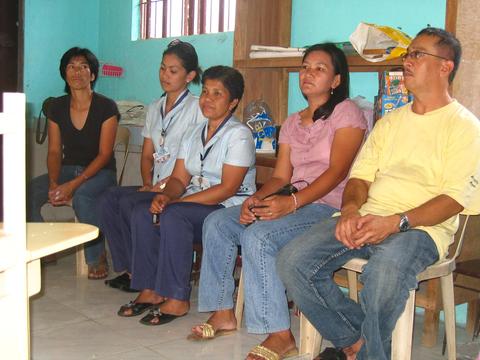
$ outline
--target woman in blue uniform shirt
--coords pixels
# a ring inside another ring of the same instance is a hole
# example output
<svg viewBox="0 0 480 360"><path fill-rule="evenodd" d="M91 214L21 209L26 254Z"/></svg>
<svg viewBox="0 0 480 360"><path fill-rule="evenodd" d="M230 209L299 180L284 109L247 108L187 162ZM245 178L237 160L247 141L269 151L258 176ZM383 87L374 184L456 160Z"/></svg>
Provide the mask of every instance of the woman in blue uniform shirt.
<svg viewBox="0 0 480 360"><path fill-rule="evenodd" d="M149 208L140 203L134 208L132 218L133 251L132 268L132 287L143 289L136 300L121 307L118 313L121 316L137 316L150 308L149 312L140 322L147 325L161 325L189 312L190 283L193 243L201 243L202 227L205 216L218 209L241 204L245 198L255 192L255 148L251 131L233 116L233 112L242 96L244 85L242 75L235 69L224 66L216 66L206 70L202 80L202 92L200 98L200 107L208 122L200 125L184 136L173 172L162 193L156 195ZM158 214L159 226L152 225L152 214Z"/></svg>
<svg viewBox="0 0 480 360"><path fill-rule="evenodd" d="M100 200L99 205L100 228L106 236L112 256L114 271L123 273L112 280L106 280L106 284L112 287L127 291L136 291L130 288L131 256L131 233L130 220L132 210L137 202L145 202L149 204L155 195L167 181L173 169L183 134L190 128L205 121L198 104L198 98L189 92L188 86L191 82L199 84L201 71L199 67L197 53L191 44L174 39L168 46L163 55L159 71L159 80L164 93L161 98L153 102L148 108L146 122L142 132L144 138L141 159L141 173L143 186L113 187L107 190Z"/></svg>

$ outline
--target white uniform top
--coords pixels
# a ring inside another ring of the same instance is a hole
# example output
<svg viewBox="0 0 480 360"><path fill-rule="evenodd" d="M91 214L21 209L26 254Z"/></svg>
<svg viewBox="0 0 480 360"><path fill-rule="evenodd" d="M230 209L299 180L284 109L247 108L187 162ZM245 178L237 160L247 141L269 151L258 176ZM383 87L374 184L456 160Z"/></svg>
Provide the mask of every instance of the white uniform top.
<svg viewBox="0 0 480 360"><path fill-rule="evenodd" d="M162 162L158 161L154 161L152 185L166 177L171 175L177 156L182 138L189 128L206 121L199 107L198 97L193 95L187 90L178 96L177 103L174 107L165 117L161 115L165 113L166 99L165 94L159 99L150 104L147 111L146 119L146 123L142 131L142 136L151 139L156 153L161 154L166 152L170 155L166 161ZM162 129L165 133L162 150Z"/></svg>
<svg viewBox="0 0 480 360"><path fill-rule="evenodd" d="M255 184L255 145L252 134L250 129L232 116L221 126L204 147L201 137L206 138L207 124L202 124L198 125L182 139L181 147L177 157L179 159L184 159L186 169L192 177L191 181L184 196L202 191L201 185L206 183L208 187L216 185L221 183L222 172L224 164L242 167L248 167L247 173L236 195L222 202L221 205L228 207L241 204L246 198L254 193L256 189ZM202 179L199 184L199 178Z"/></svg>

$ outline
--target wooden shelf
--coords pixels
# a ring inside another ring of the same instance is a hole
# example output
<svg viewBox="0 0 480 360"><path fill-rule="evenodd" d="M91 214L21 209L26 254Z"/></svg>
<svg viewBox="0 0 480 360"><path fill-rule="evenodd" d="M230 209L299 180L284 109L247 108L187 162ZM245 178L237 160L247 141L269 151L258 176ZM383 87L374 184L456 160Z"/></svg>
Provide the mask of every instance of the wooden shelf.
<svg viewBox="0 0 480 360"><path fill-rule="evenodd" d="M256 156L256 165L258 166L274 168L276 164L276 160L277 160L275 153L268 154L264 153L257 153Z"/></svg>
<svg viewBox="0 0 480 360"><path fill-rule="evenodd" d="M289 73L298 72L301 66L301 57L291 57L257 58L249 59L251 45L272 45L286 47L290 47L292 0L242 0L236 2L236 13L234 37L233 66L241 72L245 80L245 88L243 97L236 111L236 115L242 120L243 112L247 104L254 100L261 99L269 105L273 121L277 125L281 125L288 116ZM375 63L366 61L357 54L350 52L347 56L350 72L368 72L379 73L402 66L402 59L397 59Z"/></svg>
<svg viewBox="0 0 480 360"><path fill-rule="evenodd" d="M273 58L266 58L244 59L235 60L234 63L235 67L249 69L257 69L261 68L266 69L284 69L288 72L296 72L300 70L301 62L302 57L277 57ZM347 59L349 66L350 72L382 72L385 70L397 67L402 67L402 59L396 59L373 63L375 62L369 62L365 60L358 55L348 55Z"/></svg>

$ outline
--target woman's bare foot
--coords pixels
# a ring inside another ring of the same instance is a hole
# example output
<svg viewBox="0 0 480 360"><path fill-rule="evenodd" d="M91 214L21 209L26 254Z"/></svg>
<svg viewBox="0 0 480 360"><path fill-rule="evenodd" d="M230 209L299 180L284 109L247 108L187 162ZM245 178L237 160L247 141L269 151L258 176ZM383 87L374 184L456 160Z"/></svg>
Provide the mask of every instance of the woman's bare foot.
<svg viewBox="0 0 480 360"><path fill-rule="evenodd" d="M98 263L96 264L89 264L88 267L88 279L92 280L96 280L105 279L108 275L108 264L105 253L103 253L100 257Z"/></svg>
<svg viewBox="0 0 480 360"><path fill-rule="evenodd" d="M154 290L149 289L145 289L143 290L142 290L134 301L134 303L142 303L159 304L165 301L164 297L157 294ZM123 311L123 316L127 317L132 315L133 311L133 309L132 308L128 308Z"/></svg>
<svg viewBox="0 0 480 360"><path fill-rule="evenodd" d="M221 330L233 330L237 328L237 323L233 309L228 309L224 310L218 310L213 313L207 321L207 323L213 327L214 331ZM196 325L191 329L192 333L198 335L200 338L203 334L202 329L202 325Z"/></svg>
<svg viewBox="0 0 480 360"><path fill-rule="evenodd" d="M276 353L281 357L296 348L295 339L289 328L288 330L285 330L269 334L267 338L260 345ZM249 353L246 358L246 360L262 360L265 358L257 356L253 354Z"/></svg>
<svg viewBox="0 0 480 360"><path fill-rule="evenodd" d="M166 299L159 307L159 311L164 314L177 315L179 316L188 313L189 309L190 309L190 305L189 301L183 301L170 298L171 299Z"/></svg>

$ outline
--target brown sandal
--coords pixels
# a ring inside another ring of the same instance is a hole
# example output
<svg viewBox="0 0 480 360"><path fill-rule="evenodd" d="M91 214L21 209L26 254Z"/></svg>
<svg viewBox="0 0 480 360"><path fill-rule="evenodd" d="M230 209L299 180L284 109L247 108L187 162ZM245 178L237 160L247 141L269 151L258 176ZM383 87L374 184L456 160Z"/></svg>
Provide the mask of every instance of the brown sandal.
<svg viewBox="0 0 480 360"><path fill-rule="evenodd" d="M98 264L94 265L88 265L88 279L93 280L99 280L104 279L108 277L108 264L106 259L106 255L105 253L100 256L100 258Z"/></svg>

